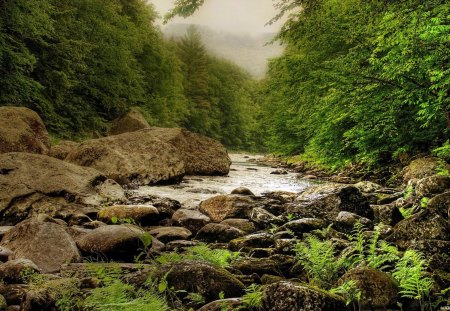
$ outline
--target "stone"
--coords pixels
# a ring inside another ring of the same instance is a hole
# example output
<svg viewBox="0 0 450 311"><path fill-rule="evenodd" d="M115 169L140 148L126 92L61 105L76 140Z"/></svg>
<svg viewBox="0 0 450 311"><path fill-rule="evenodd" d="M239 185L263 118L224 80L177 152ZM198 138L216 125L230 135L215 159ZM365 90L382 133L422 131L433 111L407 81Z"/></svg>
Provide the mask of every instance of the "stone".
<svg viewBox="0 0 450 311"><path fill-rule="evenodd" d="M42 120L36 112L24 107L12 107L4 106L0 108L0 153L19 152L23 152L41 154L47 154L50 149L50 139L46 128Z"/></svg>
<svg viewBox="0 0 450 311"><path fill-rule="evenodd" d="M4 262L8 261L10 257L12 257L14 253L12 251L5 247L0 247L0 262Z"/></svg>
<svg viewBox="0 0 450 311"><path fill-rule="evenodd" d="M251 215L251 211L255 205L255 201L251 198L247 196L233 195L220 195L208 199L201 202L199 206L199 210L210 218L214 222L220 222L227 218L247 218Z"/></svg>
<svg viewBox="0 0 450 311"><path fill-rule="evenodd" d="M189 131L181 128L163 128L153 127L147 131L151 136L156 137L162 141L172 145L178 152L185 165L185 169L186 175L227 175L230 169L231 161L225 148L221 143L216 140Z"/></svg>
<svg viewBox="0 0 450 311"><path fill-rule="evenodd" d="M446 176L436 175L426 177L418 181L415 189L417 197L427 197L442 193L450 190L450 177Z"/></svg>
<svg viewBox="0 0 450 311"><path fill-rule="evenodd" d="M161 266L157 273L157 276L165 276L168 283L169 288L173 288L175 291L180 290L184 290L188 292L193 292L201 294L205 299L207 303L218 299L222 291L225 297L238 297L244 294L244 285L231 273L224 269L202 261L184 261Z"/></svg>
<svg viewBox="0 0 450 311"><path fill-rule="evenodd" d="M408 183L410 181L414 179L422 179L436 174L436 171L440 163L439 159L434 157L425 157L419 158L414 160L407 166L402 170L402 174L404 183ZM448 164L446 168L450 168Z"/></svg>
<svg viewBox="0 0 450 311"><path fill-rule="evenodd" d="M256 224L261 226L266 227L273 225L279 225L283 223L283 219L274 215L263 208L258 207L254 207L251 212L249 219Z"/></svg>
<svg viewBox="0 0 450 311"><path fill-rule="evenodd" d="M12 230L5 234L0 246L9 248L14 254L11 259L18 259L22 258L31 260L43 273L51 273L58 272L62 264L82 261L77 247L73 239L66 231L64 227L53 222L46 216L29 219L22 222L15 226Z"/></svg>
<svg viewBox="0 0 450 311"><path fill-rule="evenodd" d="M440 215L448 220L450 219L450 191L437 195L430 200L428 201L427 208Z"/></svg>
<svg viewBox="0 0 450 311"><path fill-rule="evenodd" d="M371 207L374 212L374 222L377 223L382 223L386 225L394 226L404 218L396 204L387 204L385 205L371 205Z"/></svg>
<svg viewBox="0 0 450 311"><path fill-rule="evenodd" d="M324 184L309 188L303 192L296 198L294 202L287 206L287 212L302 218L316 218L323 219L331 223L341 211L348 211L369 219L373 219L373 211L370 209L368 201L356 187L348 185L336 184L330 183L332 184Z"/></svg>
<svg viewBox="0 0 450 311"><path fill-rule="evenodd" d="M303 219L294 220L290 221L282 226L281 225L280 230L284 230L287 229L292 231L296 233L306 233L310 232L314 230L322 229L327 227L327 222L321 219L315 218L301 218Z"/></svg>
<svg viewBox="0 0 450 311"><path fill-rule="evenodd" d="M61 160L64 160L71 151L76 148L79 144L79 143L71 141L63 140L59 142L58 143L58 144L51 147L51 149L49 153L50 156Z"/></svg>
<svg viewBox="0 0 450 311"><path fill-rule="evenodd" d="M6 153L0 155L0 211L2 215L1 224L14 224L33 215L44 213L54 216L63 211L69 209L78 213L82 206L94 206L109 202L124 200L125 196L123 189L116 183L108 180L106 176L94 169L82 167L43 155L24 153Z"/></svg>
<svg viewBox="0 0 450 311"><path fill-rule="evenodd" d="M97 169L109 178L114 180L120 184L146 185L160 183L176 183L182 180L185 173L185 167L184 162L179 153L173 146L156 138L146 130L141 130L136 132L125 133L118 135L84 141L80 144L71 152L67 155L66 160L72 163L83 166Z"/></svg>
<svg viewBox="0 0 450 311"><path fill-rule="evenodd" d="M242 195L254 196L254 193L249 189L245 187L239 187L231 191L231 194Z"/></svg>
<svg viewBox="0 0 450 311"><path fill-rule="evenodd" d="M286 175L289 173L285 170L276 170L274 171L273 171L269 174L276 175Z"/></svg>
<svg viewBox="0 0 450 311"><path fill-rule="evenodd" d="M372 268L361 267L350 270L338 281L338 285L349 281L354 281L361 292L361 299L359 302L362 310L386 310L396 306L396 303L398 299L398 289L392 277L388 274Z"/></svg>
<svg viewBox="0 0 450 311"><path fill-rule="evenodd" d="M108 135L116 135L125 133L130 132L134 132L146 128L150 128L150 126L138 107L132 107L129 111L124 114L116 119L110 122L110 125L108 131Z"/></svg>
<svg viewBox="0 0 450 311"><path fill-rule="evenodd" d="M150 234L155 237L159 240L164 243L166 243L177 240L185 240L191 237L192 235L191 231L185 228L181 227L158 227L160 228L153 229L149 231Z"/></svg>
<svg viewBox="0 0 450 311"><path fill-rule="evenodd" d="M343 299L338 296L317 288L312 287L305 284L300 284L282 281L268 285L264 288L263 303L263 310L280 311L325 311L348 310Z"/></svg>
<svg viewBox="0 0 450 311"><path fill-rule="evenodd" d="M129 225L109 225L107 226L102 226L93 230L77 239L77 244L82 253L87 256L101 256L109 259L123 261L133 261L134 257L143 251L143 245L142 238L146 232L137 226Z"/></svg>
<svg viewBox="0 0 450 311"><path fill-rule="evenodd" d="M356 183L354 186L357 188L362 192L367 193L372 193L378 191L382 189L382 186L378 184L368 181L363 181Z"/></svg>
<svg viewBox="0 0 450 311"><path fill-rule="evenodd" d="M17 284L25 282L23 278L25 273L41 273L40 269L29 259L19 258L20 259L11 260L0 265L0 280L8 284Z"/></svg>
<svg viewBox="0 0 450 311"><path fill-rule="evenodd" d="M351 233L357 223L361 223L366 229L372 229L373 225L372 221L364 217L362 217L353 213L348 212L344 211L341 211L337 216L334 222L336 229L342 232Z"/></svg>
<svg viewBox="0 0 450 311"><path fill-rule="evenodd" d="M195 234L203 227L211 221L209 217L197 210L183 209L178 209L172 216L172 220L175 225L181 226L186 228Z"/></svg>
<svg viewBox="0 0 450 311"><path fill-rule="evenodd" d="M246 233L247 234L252 233L257 230L254 224L254 223L247 219L233 218L228 218L219 223L221 224L228 225L236 228Z"/></svg>
<svg viewBox="0 0 450 311"><path fill-rule="evenodd" d="M234 227L227 225L221 224L211 223L206 225L197 232L196 238L197 240L210 243L227 243L231 240L244 236L245 234L244 232Z"/></svg>
<svg viewBox="0 0 450 311"><path fill-rule="evenodd" d="M112 205L114 206L105 207L101 209L98 213L98 219L104 222L110 223L114 223L114 221L119 222L122 220L132 220L142 226L146 226L157 225L160 220L159 212L156 207L149 205Z"/></svg>
<svg viewBox="0 0 450 311"><path fill-rule="evenodd" d="M242 303L240 298L226 298L228 299L224 299L216 300L205 305L201 307L198 311L212 311L237 310L241 310L240 306L243 306L243 303Z"/></svg>
<svg viewBox="0 0 450 311"><path fill-rule="evenodd" d="M252 234L229 241L229 249L233 251L250 251L255 248L266 248L273 247L275 241L272 235L268 233L256 233Z"/></svg>
<svg viewBox="0 0 450 311"><path fill-rule="evenodd" d="M250 275L255 273L261 276L265 274L274 274L281 275L281 272L276 261L270 258L255 258L245 257L239 259L231 264L232 268L237 270L246 275Z"/></svg>
<svg viewBox="0 0 450 311"><path fill-rule="evenodd" d="M166 245L166 250L170 251L179 250L183 250L190 247L195 246L198 244L197 242L185 240L177 240L169 242Z"/></svg>

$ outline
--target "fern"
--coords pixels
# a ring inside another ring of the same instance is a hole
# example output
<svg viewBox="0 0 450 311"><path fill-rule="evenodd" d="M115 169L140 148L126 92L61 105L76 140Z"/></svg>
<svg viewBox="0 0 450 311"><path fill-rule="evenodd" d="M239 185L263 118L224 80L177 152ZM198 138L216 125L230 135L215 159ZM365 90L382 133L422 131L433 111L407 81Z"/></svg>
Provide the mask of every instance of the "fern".
<svg viewBox="0 0 450 311"><path fill-rule="evenodd" d="M251 285L245 289L245 293L241 299L247 308L252 309L256 309L260 310L262 308L262 304L263 294L262 287L259 285L253 284Z"/></svg>
<svg viewBox="0 0 450 311"><path fill-rule="evenodd" d="M357 286L356 282L353 279L342 284L338 287L336 288L332 288L329 292L334 294L338 294L342 296L346 301L346 305L353 303L355 304L355 301L358 305L361 298L361 291ZM354 304L354 309L356 309L356 307Z"/></svg>

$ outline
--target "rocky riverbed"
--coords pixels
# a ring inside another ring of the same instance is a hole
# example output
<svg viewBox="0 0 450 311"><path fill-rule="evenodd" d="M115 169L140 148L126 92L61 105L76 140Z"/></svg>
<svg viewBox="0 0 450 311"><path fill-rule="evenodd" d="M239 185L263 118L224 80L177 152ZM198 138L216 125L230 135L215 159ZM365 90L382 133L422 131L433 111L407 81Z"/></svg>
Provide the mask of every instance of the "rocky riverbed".
<svg viewBox="0 0 450 311"><path fill-rule="evenodd" d="M114 135L80 143L63 142L58 146L50 146L45 127L36 114L24 109L0 108L0 117L8 121L1 130L0 179L0 310L280 310L431 310L449 306L450 268L450 177L442 173L442 162L434 158L420 158L411 162L402 172L403 184L397 188L389 188L367 181L343 183L313 181L284 168L259 165L255 155L230 155L220 143L182 129L151 128L135 114L114 123Z"/></svg>

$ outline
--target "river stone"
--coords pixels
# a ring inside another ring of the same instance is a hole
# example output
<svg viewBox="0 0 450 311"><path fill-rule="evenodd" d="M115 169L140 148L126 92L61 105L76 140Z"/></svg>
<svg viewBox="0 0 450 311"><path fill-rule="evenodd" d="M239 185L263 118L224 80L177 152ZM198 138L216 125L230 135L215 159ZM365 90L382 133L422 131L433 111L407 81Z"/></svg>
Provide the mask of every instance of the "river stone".
<svg viewBox="0 0 450 311"><path fill-rule="evenodd" d="M67 156L66 161L83 166L95 168L110 178L115 180L121 184L128 184L143 185L154 184L164 182L171 183L175 183L180 181L185 174L184 163L177 150L171 145L158 139L145 130L135 132L125 133L119 135L84 141Z"/></svg>
<svg viewBox="0 0 450 311"><path fill-rule="evenodd" d="M422 179L436 174L436 171L440 163L440 159L433 157L424 157L411 161L411 163L403 169L402 174L404 182L407 183L412 180L417 179ZM446 165L447 168L450 168L450 165Z"/></svg>
<svg viewBox="0 0 450 311"><path fill-rule="evenodd" d="M303 219L293 220L283 225L280 229L281 230L282 230L286 229L291 230L296 233L306 233L310 232L314 230L322 229L327 227L327 222L321 219L315 218L301 218Z"/></svg>
<svg viewBox="0 0 450 311"><path fill-rule="evenodd" d="M165 276L169 286L169 288L173 288L175 291L182 290L189 292L200 293L205 299L207 303L218 299L222 291L225 297L240 297L244 292L244 285L231 273L224 269L202 261L185 261L161 266L156 275L161 277Z"/></svg>
<svg viewBox="0 0 450 311"><path fill-rule="evenodd" d="M247 219L231 218L222 221L221 224L228 225L236 228L246 233L247 234L252 233L257 230L254 224L254 223Z"/></svg>
<svg viewBox="0 0 450 311"><path fill-rule="evenodd" d="M206 225L197 232L196 239L197 240L210 243L227 243L231 240L240 237L244 236L245 234L244 232L234 227L228 225L213 223L211 223Z"/></svg>
<svg viewBox="0 0 450 311"><path fill-rule="evenodd" d="M166 243L177 240L185 240L191 237L192 235L191 231L185 228L181 227L159 227L148 232L152 235L156 237L156 238L164 243Z"/></svg>
<svg viewBox="0 0 450 311"><path fill-rule="evenodd" d="M386 225L394 226L400 221L404 218L396 204L388 204L384 205L371 205L371 207L374 212L374 222L377 223L382 223Z"/></svg>
<svg viewBox="0 0 450 311"><path fill-rule="evenodd" d="M350 233L353 231L354 227L357 223L361 223L366 229L372 229L373 225L372 221L364 217L362 217L353 213L348 212L344 211L341 211L337 216L334 222L336 229L342 232Z"/></svg>
<svg viewBox="0 0 450 311"><path fill-rule="evenodd" d="M294 202L287 206L287 212L302 218L317 218L326 220L331 223L341 211L346 211L351 212L366 218L373 219L373 212L369 205L368 201L356 187L348 185L336 184L325 184L310 188L306 190L297 197Z"/></svg>
<svg viewBox="0 0 450 311"><path fill-rule="evenodd" d="M231 191L231 194L244 195L254 196L254 193L249 189L245 187L239 187Z"/></svg>
<svg viewBox="0 0 450 311"><path fill-rule="evenodd" d="M354 186L357 188L362 192L367 193L372 193L378 191L382 189L382 186L378 184L368 181L363 181L356 183Z"/></svg>
<svg viewBox="0 0 450 311"><path fill-rule="evenodd" d="M436 196L430 200L428 202L427 208L434 211L436 213L437 213L448 220L450 219L450 191L449 191Z"/></svg>
<svg viewBox="0 0 450 311"><path fill-rule="evenodd" d="M18 259L23 258L28 259L35 263L38 268L44 273L53 273L58 271L63 263L81 262L81 256L73 239L66 231L64 227L53 222L53 220L43 215L23 221L17 225L10 231L6 233L0 245L6 247L15 253L11 259Z"/></svg>
<svg viewBox="0 0 450 311"><path fill-rule="evenodd" d="M263 310L280 311L324 311L349 310L346 306L342 298L317 288L315 288L305 284L300 284L283 281L266 286L264 289L263 302Z"/></svg>
<svg viewBox="0 0 450 311"><path fill-rule="evenodd" d="M136 226L130 225L109 225L107 226L102 226L93 230L77 239L77 244L82 253L89 256L103 256L107 259L128 261L132 261L136 255L143 251L143 244L141 240L146 231Z"/></svg>
<svg viewBox="0 0 450 311"><path fill-rule="evenodd" d="M415 190L418 197L422 197L431 196L445 192L450 189L450 177L446 176L436 175L426 177L418 181Z"/></svg>
<svg viewBox="0 0 450 311"><path fill-rule="evenodd" d="M270 258L244 258L239 259L231 264L231 267L241 272L246 275L251 275L254 273L258 274L260 277L265 274L272 274L281 275L281 272L276 261Z"/></svg>
<svg viewBox="0 0 450 311"><path fill-rule="evenodd" d="M232 310L245 310L245 309L238 308L244 304L241 302L241 298L226 298L228 299L224 299L216 300L205 305L201 307L198 311L222 311L227 310L225 311Z"/></svg>
<svg viewBox="0 0 450 311"><path fill-rule="evenodd" d="M211 221L209 217L200 212L196 210L184 209L178 209L172 216L172 220L174 224L184 227L191 231L193 234L197 233L200 229Z"/></svg>
<svg viewBox="0 0 450 311"><path fill-rule="evenodd" d="M395 307L398 297L398 289L392 277L388 274L375 269L363 267L353 269L347 272L337 283L340 284L350 281L355 281L356 285L361 290L361 300L358 302L363 310L386 310L390 307Z"/></svg>
<svg viewBox="0 0 450 311"><path fill-rule="evenodd" d="M442 240L446 241L450 240L450 223L444 218L438 214L434 213L430 209L426 209L408 218L401 221L395 225L393 234L389 238L389 240L394 241L400 249L406 249L412 247L417 241L424 240Z"/></svg>
<svg viewBox="0 0 450 311"><path fill-rule="evenodd" d="M153 127L147 132L151 135L158 138L162 141L172 145L177 150L178 154L184 162L185 166L185 171L187 175L225 175L229 172L231 161L225 148L221 143L216 140L189 131L181 128L163 128Z"/></svg>
<svg viewBox="0 0 450 311"><path fill-rule="evenodd" d="M111 122L108 131L108 135L116 135L125 133L130 132L134 132L146 128L150 128L150 126L138 107L132 107L129 111Z"/></svg>
<svg viewBox="0 0 450 311"><path fill-rule="evenodd" d="M276 225L280 225L283 223L283 219L274 215L271 213L262 208L256 207L257 208L253 208L251 212L249 217L251 221L258 225L268 227L266 226Z"/></svg>
<svg viewBox="0 0 450 311"><path fill-rule="evenodd" d="M30 273L40 273L40 269L29 259L19 258L20 259L11 260L7 262L0 265L0 278L3 282L11 284L18 283L23 283L23 272Z"/></svg>
<svg viewBox="0 0 450 311"><path fill-rule="evenodd" d="M56 145L52 146L49 155L51 156L58 159L63 160L66 158L69 153L79 145L79 143L71 141L63 140Z"/></svg>
<svg viewBox="0 0 450 311"><path fill-rule="evenodd" d="M50 149L50 141L48 133L42 120L37 113L27 108L21 107L12 107L4 106L0 108L0 153L17 152L22 152L42 154L47 154Z"/></svg>
<svg viewBox="0 0 450 311"><path fill-rule="evenodd" d="M250 215L252 210L255 206L255 202L252 198L247 196L233 195L220 195L208 199L200 203L199 208L200 211L210 217L211 221L216 222L220 222L227 218L248 218Z"/></svg>
<svg viewBox="0 0 450 311"><path fill-rule="evenodd" d="M229 242L229 249L233 251L250 251L255 248L266 248L273 247L275 240L271 234L262 232L264 233L257 233L248 235L238 238L234 239Z"/></svg>
<svg viewBox="0 0 450 311"><path fill-rule="evenodd" d="M98 213L98 219L102 221L112 223L113 219L120 222L122 220L132 220L140 225L144 226L157 225L160 219L159 213L156 207L149 205L115 205L113 206L105 207L101 209Z"/></svg>
<svg viewBox="0 0 450 311"><path fill-rule="evenodd" d="M42 212L55 215L59 212L72 206L78 209L80 205L97 205L111 201L125 200L124 190L116 183L109 180L101 173L94 169L82 167L43 155L24 153L6 153L0 155L0 211L2 215L1 224L14 224L30 215L37 214Z"/></svg>

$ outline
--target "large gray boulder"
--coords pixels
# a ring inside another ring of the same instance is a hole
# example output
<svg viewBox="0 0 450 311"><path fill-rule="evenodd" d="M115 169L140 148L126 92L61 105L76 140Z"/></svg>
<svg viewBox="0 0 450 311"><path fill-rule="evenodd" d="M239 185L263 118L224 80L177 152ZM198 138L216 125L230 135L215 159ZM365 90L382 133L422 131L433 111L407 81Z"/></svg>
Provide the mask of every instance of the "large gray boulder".
<svg viewBox="0 0 450 311"><path fill-rule="evenodd" d="M72 163L83 166L95 168L110 178L121 184L134 184L143 185L154 184L164 182L170 182L175 183L180 181L185 173L185 164L177 149L170 144L161 140L147 130L125 133L118 135L97 139L89 140L80 144L71 152L67 155L66 160Z"/></svg>
<svg viewBox="0 0 450 311"><path fill-rule="evenodd" d="M129 132L132 132L147 128L150 128L150 126L145 118L141 112L138 107L132 107L128 112L123 115L112 121L111 120L110 126L108 132L109 135L116 135Z"/></svg>
<svg viewBox="0 0 450 311"><path fill-rule="evenodd" d="M162 140L163 141L168 143L175 147L185 164L185 171L187 175L224 175L228 174L231 163L231 161L225 148L221 143L216 140L197 134L181 128L160 128L154 127L149 130L146 130L149 134Z"/></svg>
<svg viewBox="0 0 450 311"><path fill-rule="evenodd" d="M17 259L22 258L31 260L43 273L54 273L60 270L61 265L76 262L81 262L81 257L77 247L73 239L66 231L64 227L54 222L47 216L41 215L38 217L26 220L18 224L11 230L6 233L0 245L13 251L12 259Z"/></svg>
<svg viewBox="0 0 450 311"><path fill-rule="evenodd" d="M21 107L0 107L0 153L17 152L25 152L41 154L48 154L50 147L50 141L48 133L42 120L37 113L27 108Z"/></svg>
<svg viewBox="0 0 450 311"><path fill-rule="evenodd" d="M0 211L2 215L1 224L14 224L34 214L45 213L54 216L63 210L72 209L74 213L81 206L94 206L111 201L119 201L125 199L124 191L119 185L94 169L82 167L47 156L28 153L6 153L0 155Z"/></svg>

